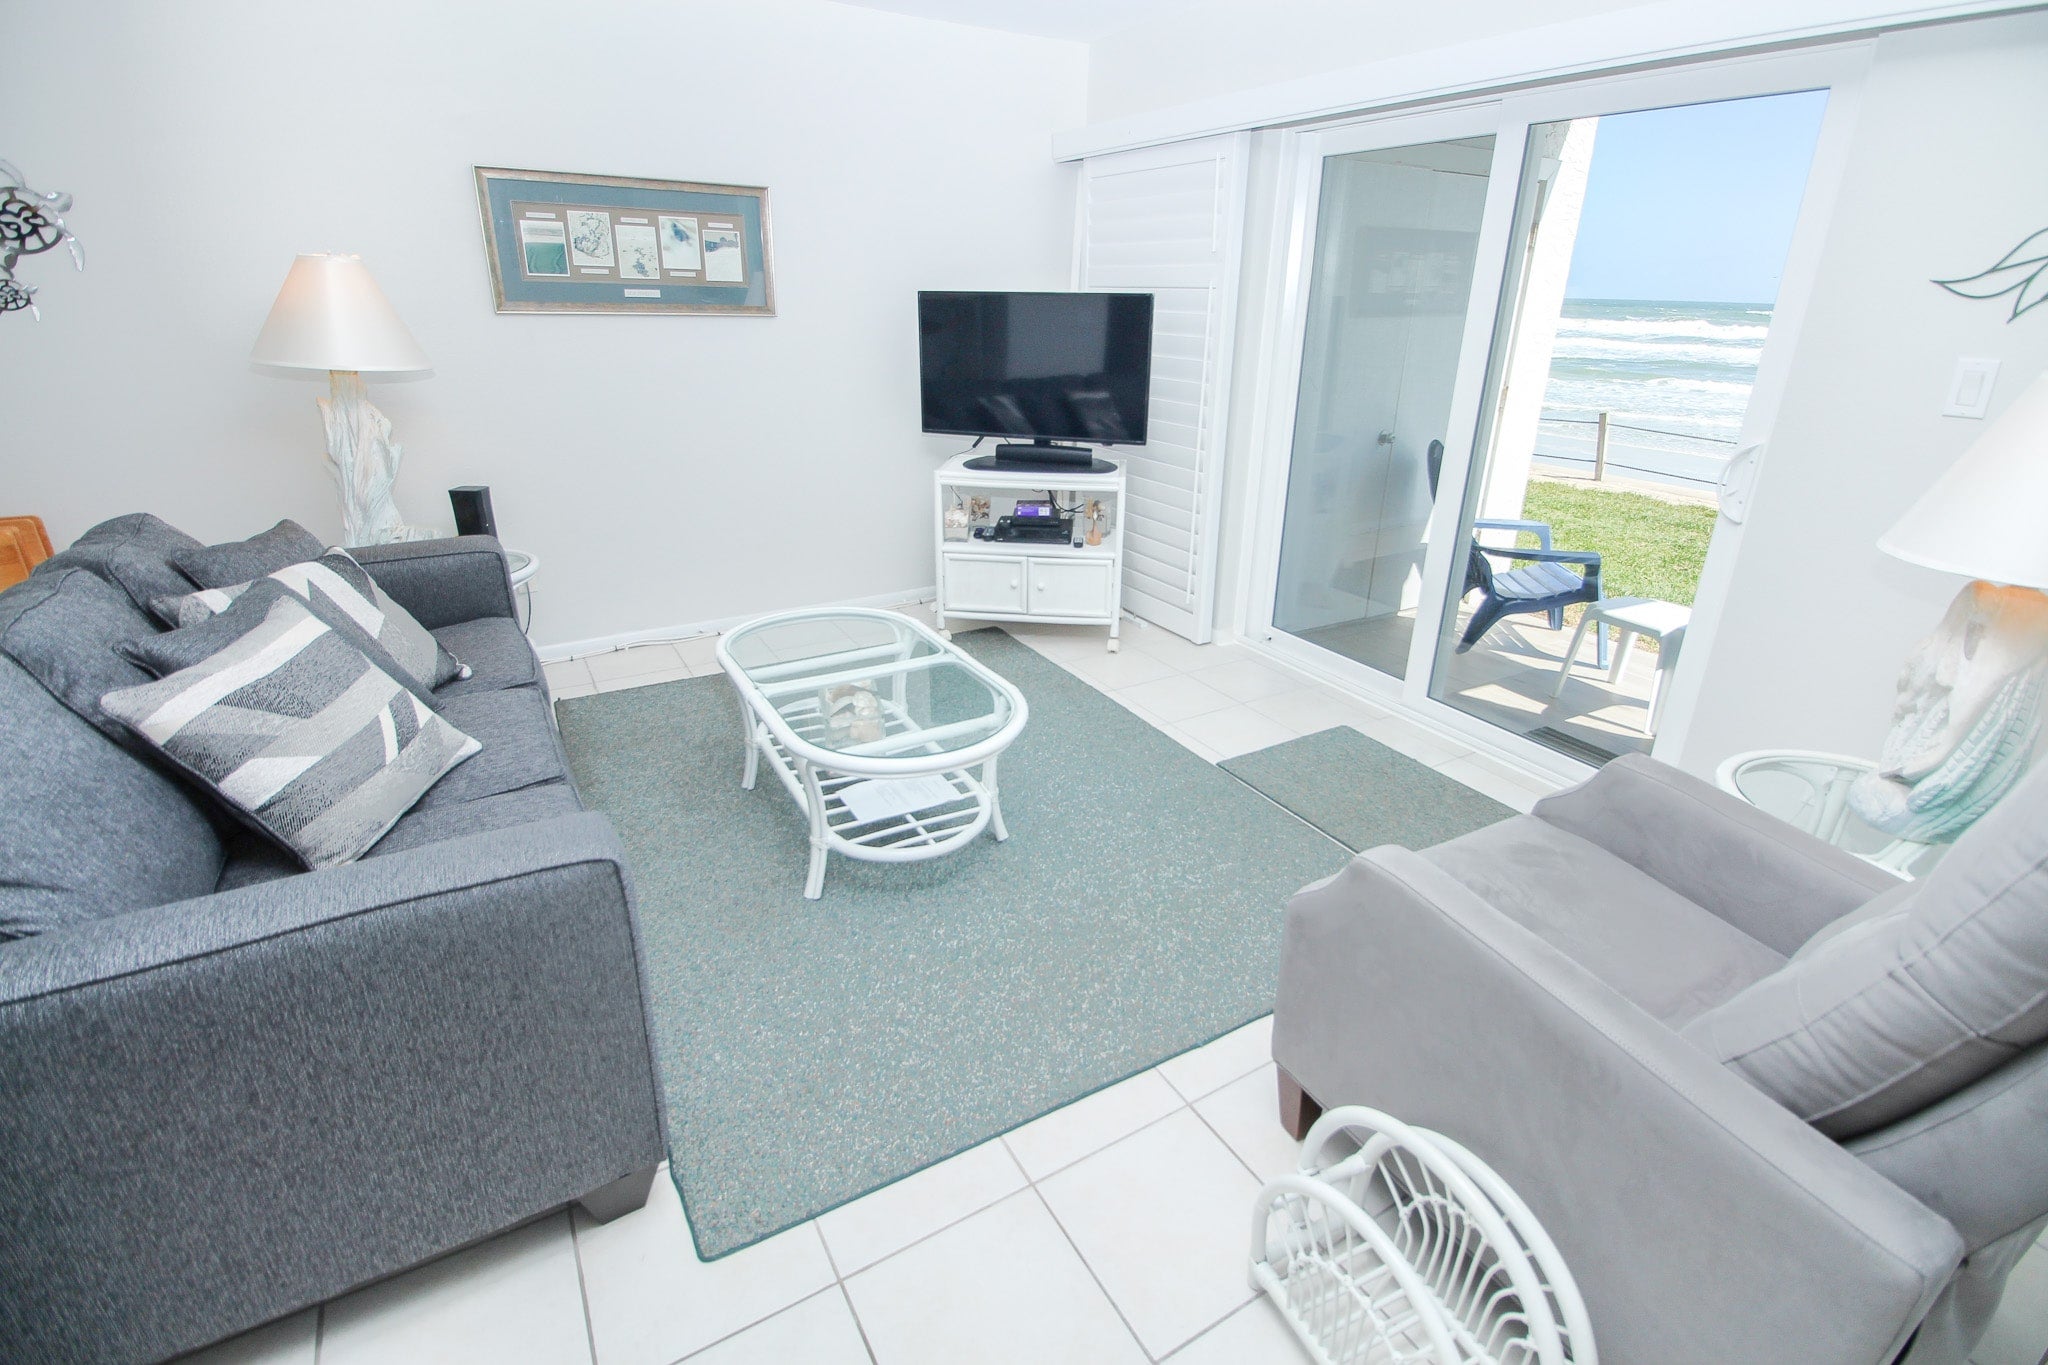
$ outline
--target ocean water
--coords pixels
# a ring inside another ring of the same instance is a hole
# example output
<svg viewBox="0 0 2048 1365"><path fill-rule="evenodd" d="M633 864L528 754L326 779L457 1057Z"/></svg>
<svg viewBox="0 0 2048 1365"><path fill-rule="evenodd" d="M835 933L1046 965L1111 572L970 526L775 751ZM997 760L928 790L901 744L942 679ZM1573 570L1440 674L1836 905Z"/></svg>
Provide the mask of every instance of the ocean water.
<svg viewBox="0 0 2048 1365"><path fill-rule="evenodd" d="M1574 299L1565 302L1559 325L1537 441L1537 462L1583 471L1591 466L1598 414L1609 413L1609 473L1696 488L1712 485L1736 446L1772 313L1770 304Z"/></svg>

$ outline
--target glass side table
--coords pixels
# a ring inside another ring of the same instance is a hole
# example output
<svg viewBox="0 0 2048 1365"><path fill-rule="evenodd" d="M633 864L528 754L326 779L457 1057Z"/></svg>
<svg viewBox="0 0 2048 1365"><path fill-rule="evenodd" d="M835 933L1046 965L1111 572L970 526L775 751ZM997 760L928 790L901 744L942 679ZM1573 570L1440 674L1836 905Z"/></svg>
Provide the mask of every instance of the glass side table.
<svg viewBox="0 0 2048 1365"><path fill-rule="evenodd" d="M1716 770L1716 786L1809 834L1909 880L1930 868L1944 847L1895 838L1863 822L1847 805L1848 790L1857 778L1876 769L1876 763L1858 757L1815 751L1781 749L1751 751L1730 756Z"/></svg>
<svg viewBox="0 0 2048 1365"><path fill-rule="evenodd" d="M532 613L529 583L538 571L540 561L536 555L507 548L506 553L509 576L521 609L519 624L523 633L529 631Z"/></svg>

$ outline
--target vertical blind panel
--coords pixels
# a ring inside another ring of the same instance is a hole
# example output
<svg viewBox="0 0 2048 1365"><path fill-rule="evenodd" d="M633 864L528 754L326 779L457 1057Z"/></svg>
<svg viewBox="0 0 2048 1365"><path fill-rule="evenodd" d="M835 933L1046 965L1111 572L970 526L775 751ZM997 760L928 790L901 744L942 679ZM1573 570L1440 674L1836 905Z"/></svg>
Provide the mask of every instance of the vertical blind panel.
<svg viewBox="0 0 2048 1365"><path fill-rule="evenodd" d="M1126 469L1125 600L1131 612L1202 643L1212 636L1217 515L1230 338L1237 292L1247 139L1238 134L1091 158L1083 164L1075 278L1079 289L1146 291L1154 295L1153 375L1147 445L1108 452Z"/></svg>

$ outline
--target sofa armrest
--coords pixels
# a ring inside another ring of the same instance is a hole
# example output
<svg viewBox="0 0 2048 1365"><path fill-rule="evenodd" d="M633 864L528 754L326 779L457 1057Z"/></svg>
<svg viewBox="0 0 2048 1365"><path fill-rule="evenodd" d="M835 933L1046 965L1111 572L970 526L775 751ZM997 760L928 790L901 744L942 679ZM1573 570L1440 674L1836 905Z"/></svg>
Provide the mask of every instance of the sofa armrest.
<svg viewBox="0 0 2048 1365"><path fill-rule="evenodd" d="M1531 814L1602 848L1779 953L1789 956L1818 930L1901 882L1890 873L1808 834L1691 775L1636 754L1611 761L1587 782L1539 800Z"/></svg>
<svg viewBox="0 0 2048 1365"><path fill-rule="evenodd" d="M495 616L518 619L506 556L498 539L486 536L463 536L353 548L349 550L388 595L430 630L466 621Z"/></svg>
<svg viewBox="0 0 2048 1365"><path fill-rule="evenodd" d="M1954 1270L1963 1246L1949 1224L1416 854L1390 847L1361 856L1335 877L1299 893L1287 907L1272 1051L1279 1065L1325 1107L1362 1102L1454 1138L1496 1168L1544 1222L1584 1293L1602 1357L1628 1361L1709 1362L1781 1360L1813 1365L1880 1365L1891 1360Z"/></svg>
<svg viewBox="0 0 2048 1365"><path fill-rule="evenodd" d="M581 813L109 918L0 948L0 1359L153 1360L194 1348L475 1240L658 1163L662 1152L656 1078L647 1037L630 894L615 838L603 817Z"/></svg>

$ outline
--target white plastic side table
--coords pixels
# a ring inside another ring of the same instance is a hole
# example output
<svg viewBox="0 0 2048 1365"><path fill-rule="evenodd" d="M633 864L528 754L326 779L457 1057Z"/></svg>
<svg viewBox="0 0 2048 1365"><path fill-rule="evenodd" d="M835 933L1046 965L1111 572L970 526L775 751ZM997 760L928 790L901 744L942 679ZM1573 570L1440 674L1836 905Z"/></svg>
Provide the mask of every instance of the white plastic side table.
<svg viewBox="0 0 2048 1365"><path fill-rule="evenodd" d="M1660 721L1666 675L1675 666L1691 616L1691 608L1660 600L1638 597L1619 597L1588 604L1565 653L1552 694L1553 699L1562 693L1587 630L1611 624L1621 633L1607 673L1610 686L1620 679L1638 634L1659 642L1659 660L1652 682L1644 729L1646 734L1654 735Z"/></svg>

